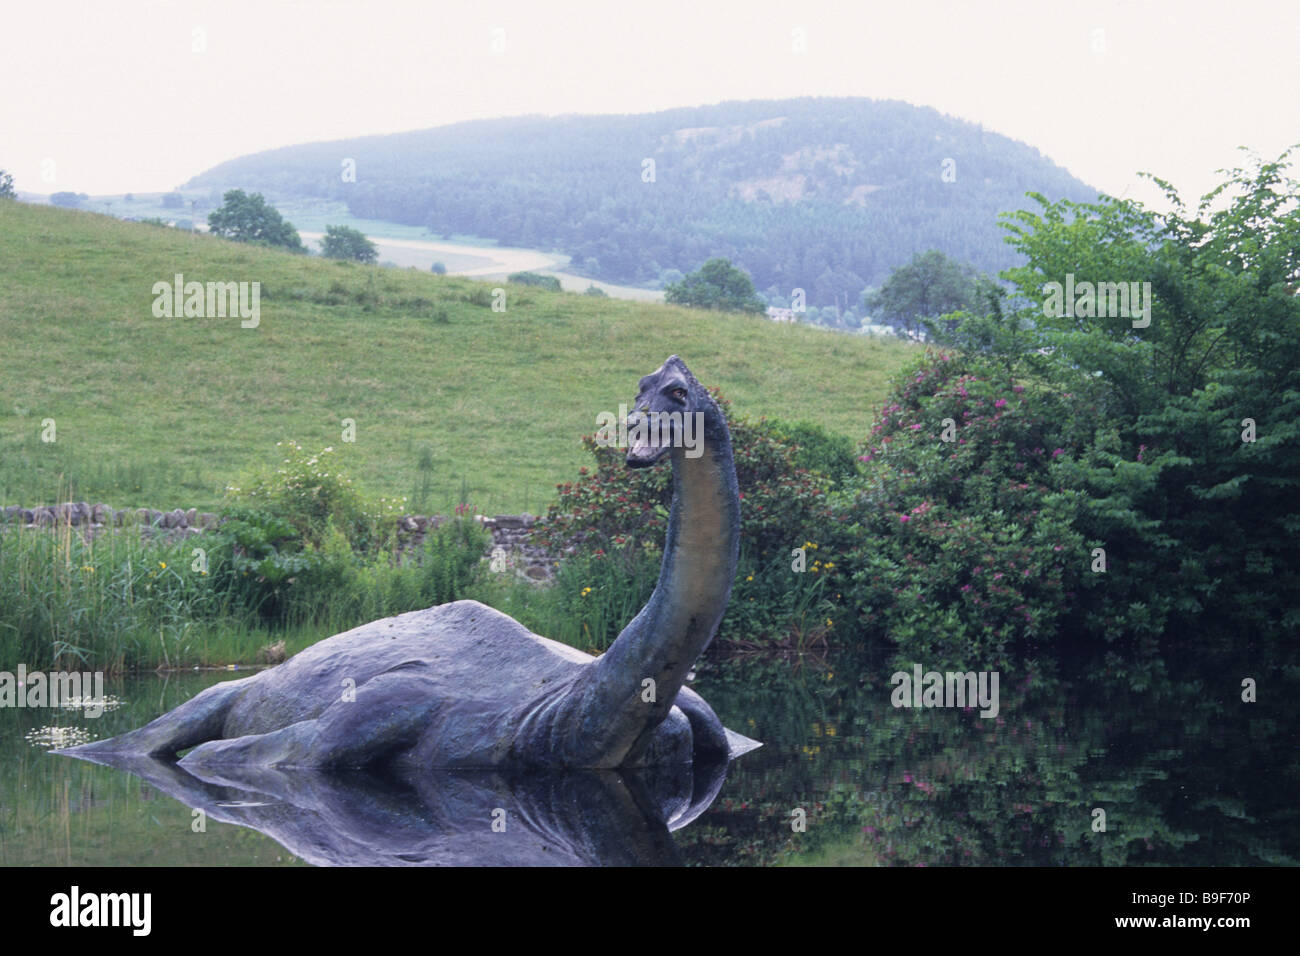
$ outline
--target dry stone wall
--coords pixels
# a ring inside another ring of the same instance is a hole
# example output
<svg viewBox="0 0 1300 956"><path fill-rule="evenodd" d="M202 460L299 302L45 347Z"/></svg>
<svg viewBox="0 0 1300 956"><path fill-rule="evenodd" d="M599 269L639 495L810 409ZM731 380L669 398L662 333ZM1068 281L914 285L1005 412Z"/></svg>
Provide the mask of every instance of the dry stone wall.
<svg viewBox="0 0 1300 956"><path fill-rule="evenodd" d="M20 525L26 528L51 528L65 525L77 528L88 538L113 528L136 528L151 537L176 540L217 528L220 520L218 515L193 509L164 511L149 508L115 509L103 503L69 502L32 508L9 506L0 509L0 524ZM526 513L517 515L475 516L491 534L493 540L484 555L493 563L493 570L513 572L533 581L547 581L553 577L554 563L547 552L530 542L537 518ZM428 532L447 520L445 516L406 515L396 520L401 550L408 552L420 546Z"/></svg>

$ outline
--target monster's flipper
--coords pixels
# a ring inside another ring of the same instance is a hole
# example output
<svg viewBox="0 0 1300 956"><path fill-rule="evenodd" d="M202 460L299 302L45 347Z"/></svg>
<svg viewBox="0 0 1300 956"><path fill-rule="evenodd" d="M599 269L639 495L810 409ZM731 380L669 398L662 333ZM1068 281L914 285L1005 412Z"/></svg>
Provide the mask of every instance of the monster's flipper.
<svg viewBox="0 0 1300 956"><path fill-rule="evenodd" d="M220 683L204 690L190 700L139 729L115 737L57 751L71 756L91 759L100 754L125 754L144 755L162 758L174 758L181 751L221 737L226 716L232 704L255 677Z"/></svg>

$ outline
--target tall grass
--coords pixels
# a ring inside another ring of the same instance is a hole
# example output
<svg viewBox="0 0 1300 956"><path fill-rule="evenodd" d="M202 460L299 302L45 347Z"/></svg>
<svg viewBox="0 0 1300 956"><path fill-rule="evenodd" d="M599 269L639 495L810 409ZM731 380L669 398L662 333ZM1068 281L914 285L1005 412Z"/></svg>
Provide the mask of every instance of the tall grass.
<svg viewBox="0 0 1300 956"><path fill-rule="evenodd" d="M644 605L655 588L660 566L659 552L628 550L612 555L573 554L561 564L551 587L542 587L505 575L490 575L467 589L466 596L477 599L511 616L533 632L590 652L601 652L608 648Z"/></svg>
<svg viewBox="0 0 1300 956"><path fill-rule="evenodd" d="M268 617L255 589L229 588L230 571L219 534L193 536L181 542L151 542L131 525L89 540L66 522L49 529L0 524L0 670L23 663L32 668L91 669L118 672L145 668L256 662L266 646L284 639L290 653L316 640L376 619L445 603L461 597L479 573L487 535L474 521L455 521L428 535L421 549L404 557L390 552L358 557L346 545L323 548L311 571L289 587L276 615Z"/></svg>
<svg viewBox="0 0 1300 956"><path fill-rule="evenodd" d="M0 662L34 666L85 667L115 671L145 663L206 663L204 649L215 640L226 652L248 650L258 630L254 615L213 591L204 574L191 571L193 542L151 543L131 526L89 540L66 522L51 528L30 529L17 525L0 526Z"/></svg>

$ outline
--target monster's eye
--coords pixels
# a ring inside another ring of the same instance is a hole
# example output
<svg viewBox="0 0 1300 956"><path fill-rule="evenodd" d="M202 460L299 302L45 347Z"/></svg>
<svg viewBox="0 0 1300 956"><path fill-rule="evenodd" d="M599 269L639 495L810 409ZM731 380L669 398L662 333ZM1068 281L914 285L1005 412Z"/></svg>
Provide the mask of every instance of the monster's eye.
<svg viewBox="0 0 1300 956"><path fill-rule="evenodd" d="M671 394L673 398L680 402L685 403L687 398L687 393L685 389L680 387L672 390L670 394Z"/></svg>

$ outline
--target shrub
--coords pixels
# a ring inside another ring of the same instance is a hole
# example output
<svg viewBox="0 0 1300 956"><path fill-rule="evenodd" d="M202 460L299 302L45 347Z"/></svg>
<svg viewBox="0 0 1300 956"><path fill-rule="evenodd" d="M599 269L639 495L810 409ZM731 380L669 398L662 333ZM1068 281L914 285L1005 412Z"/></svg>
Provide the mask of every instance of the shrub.
<svg viewBox="0 0 1300 956"><path fill-rule="evenodd" d="M599 446L592 434L582 440L595 461L595 469L581 468L579 481L559 484L557 496L539 530L542 540L554 550L575 546L591 553L607 553L626 544L659 546L663 539L672 498L671 469L665 464L649 469L627 469L624 449ZM795 465L795 449L778 438L770 425L728 415L729 404L715 388L709 390L728 418L741 500L742 544L758 561L803 541L817 524L827 519L824 482Z"/></svg>
<svg viewBox="0 0 1300 956"><path fill-rule="evenodd" d="M283 518L269 512L246 508L227 508L223 514L223 522L212 538L208 549L214 587L267 620L284 621L289 588L302 575L316 568L319 563L317 555L302 550L301 534L295 526Z"/></svg>
<svg viewBox="0 0 1300 956"><path fill-rule="evenodd" d="M562 288L559 279L553 276L547 276L530 272L520 272L507 275L507 281L511 283L533 286L559 292Z"/></svg>
<svg viewBox="0 0 1300 956"><path fill-rule="evenodd" d="M555 583L572 608L584 607L582 589L596 578L619 591L615 606L594 619L583 617L591 632L582 636L598 644L629 621L653 589L654 577L644 570L659 565L672 495L670 468L665 464L649 469L627 469L624 450L596 445L594 436L586 436L583 443L595 460L595 469L581 468L579 480L559 485L557 498L536 533L553 554L572 548ZM732 638L759 644L771 638L783 641L803 626L783 618L763 619L757 608L784 609L803 618L814 605L819 616L824 609L819 599L809 604L801 584L791 585L790 550L829 533L830 516L826 500L826 480L796 466L794 447L778 438L772 425L729 415L727 402L716 389L709 390L728 417L741 500L742 537L740 562L731 607L718 632L724 641ZM629 592L615 583L624 578L643 582ZM755 608L740 608L737 597L748 604L751 597Z"/></svg>
<svg viewBox="0 0 1300 956"><path fill-rule="evenodd" d="M853 440L847 437L829 432L816 423L805 421L790 423L771 419L770 424L774 436L795 448L794 460L797 467L823 475L838 484L857 474L857 454Z"/></svg>
<svg viewBox="0 0 1300 956"><path fill-rule="evenodd" d="M307 453L293 440L276 444L288 455L280 467L271 472L256 473L227 488L227 507L250 508L282 520L293 527L301 545L321 545L327 528L331 524L343 533L354 549L361 551L374 550L390 546L395 534L395 519L400 516L404 499L379 498L368 501L328 457L335 453L331 446L316 454Z"/></svg>
<svg viewBox="0 0 1300 956"><path fill-rule="evenodd" d="M846 535L842 560L853 571L845 592L868 637L885 638L897 646L901 660L994 668L1055 638L1066 625L1087 571L1088 548L1075 523L1084 502L1060 464L1087 447L1097 422L1091 404L1076 393L1059 393L1028 380L1019 383L1002 367L977 357L931 352L906 374L885 405L862 454L863 475L849 482L837 505Z"/></svg>

